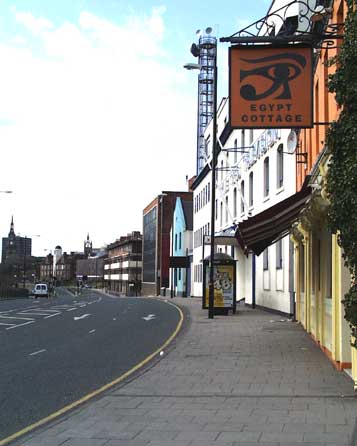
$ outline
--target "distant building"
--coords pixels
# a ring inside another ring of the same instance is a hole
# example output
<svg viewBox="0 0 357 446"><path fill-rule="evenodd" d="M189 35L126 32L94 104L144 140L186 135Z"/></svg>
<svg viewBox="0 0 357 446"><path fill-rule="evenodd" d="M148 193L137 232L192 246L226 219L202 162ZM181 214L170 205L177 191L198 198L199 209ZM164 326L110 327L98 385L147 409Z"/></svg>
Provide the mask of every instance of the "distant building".
<svg viewBox="0 0 357 446"><path fill-rule="evenodd" d="M169 288L170 276L169 267L170 245L170 234L174 209L177 197L181 197L184 201L192 199L192 192L187 192L164 191L154 199L143 211L143 264L142 295L159 295L162 288Z"/></svg>
<svg viewBox="0 0 357 446"><path fill-rule="evenodd" d="M52 282L53 280L53 261L54 257L50 252L45 258L39 267L40 269L40 280L44 282Z"/></svg>
<svg viewBox="0 0 357 446"><path fill-rule="evenodd" d="M76 266L77 260L84 258L84 254L77 252L72 252L68 254L62 251L61 245L57 245L54 250L53 257L52 254L47 256L45 260L41 265L41 276L44 280L49 281L53 280L55 286L64 282L74 281L76 278ZM50 272L51 268L51 259L52 261L52 276Z"/></svg>
<svg viewBox="0 0 357 446"><path fill-rule="evenodd" d="M8 237L2 237L2 263L13 263L15 257L19 257L23 258L25 255L29 257L31 256L32 246L32 239L28 237L23 237L15 235L13 218L12 216Z"/></svg>
<svg viewBox="0 0 357 446"><path fill-rule="evenodd" d="M141 291L142 261L142 235L138 230L120 238L107 246L108 255L104 262L104 285L107 290L113 293L127 295L139 295Z"/></svg>
<svg viewBox="0 0 357 446"><path fill-rule="evenodd" d="M92 251L94 255L87 258L78 259L76 263L76 276L78 280L80 279L85 281L89 284L94 285L101 288L103 287L104 271L104 261L107 256L107 250L103 248L104 249Z"/></svg>
<svg viewBox="0 0 357 446"><path fill-rule="evenodd" d="M186 297L191 295L191 289L192 271L191 267L193 260L193 194L191 194L191 198L184 200L177 196L174 212L171 235L171 246L170 267L171 269L170 284L171 293L177 296Z"/></svg>

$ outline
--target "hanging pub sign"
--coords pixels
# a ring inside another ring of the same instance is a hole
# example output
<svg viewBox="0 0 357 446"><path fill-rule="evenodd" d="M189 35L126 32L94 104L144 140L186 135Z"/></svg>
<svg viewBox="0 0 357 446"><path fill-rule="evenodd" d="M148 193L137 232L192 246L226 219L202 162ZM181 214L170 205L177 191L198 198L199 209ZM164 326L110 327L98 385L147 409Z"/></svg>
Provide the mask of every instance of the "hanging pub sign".
<svg viewBox="0 0 357 446"><path fill-rule="evenodd" d="M281 47L270 47L266 45L248 46L232 46L229 53L230 87L230 123L233 128L290 128L294 127L305 128L313 126L312 63L312 47L293 45Z"/></svg>

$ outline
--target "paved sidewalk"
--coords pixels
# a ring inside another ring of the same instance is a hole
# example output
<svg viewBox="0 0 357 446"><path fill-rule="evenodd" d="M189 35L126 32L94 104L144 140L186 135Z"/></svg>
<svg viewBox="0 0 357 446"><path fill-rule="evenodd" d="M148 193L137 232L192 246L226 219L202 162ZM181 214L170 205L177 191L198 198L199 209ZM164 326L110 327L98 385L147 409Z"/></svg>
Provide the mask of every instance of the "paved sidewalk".
<svg viewBox="0 0 357 446"><path fill-rule="evenodd" d="M328 360L298 324L260 310L251 310L240 303L237 315L215 317L212 321L207 318L207 312L200 309L200 300L177 298L173 301L189 309L189 327L174 343L173 347L163 354L159 362L140 376L127 384L113 389L98 399L20 441L14 443L19 446L233 446L350 445L357 414L357 398L354 393L352 380L342 372L337 372Z"/></svg>

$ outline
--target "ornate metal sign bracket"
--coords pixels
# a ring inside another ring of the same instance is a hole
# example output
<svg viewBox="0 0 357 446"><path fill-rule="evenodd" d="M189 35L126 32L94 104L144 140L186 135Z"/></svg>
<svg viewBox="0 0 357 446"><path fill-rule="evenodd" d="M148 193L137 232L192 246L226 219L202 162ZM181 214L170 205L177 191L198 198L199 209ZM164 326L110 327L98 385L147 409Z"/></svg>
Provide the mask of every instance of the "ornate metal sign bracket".
<svg viewBox="0 0 357 446"><path fill-rule="evenodd" d="M276 46L284 45L294 43L299 43L308 45L314 48L331 48L336 46L336 41L344 38L343 33L344 23L329 23L332 11L331 4L334 2L330 0L292 0L283 6L273 11L270 11L267 15L228 37L222 37L219 41L242 45L255 44L268 44ZM315 2L314 6L310 5Z"/></svg>

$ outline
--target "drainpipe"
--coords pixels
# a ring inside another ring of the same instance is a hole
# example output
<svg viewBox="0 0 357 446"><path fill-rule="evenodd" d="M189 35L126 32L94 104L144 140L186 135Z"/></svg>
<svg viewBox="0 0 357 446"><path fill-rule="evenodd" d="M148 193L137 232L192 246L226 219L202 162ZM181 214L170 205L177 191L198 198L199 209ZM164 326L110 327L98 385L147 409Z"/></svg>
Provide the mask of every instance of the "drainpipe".
<svg viewBox="0 0 357 446"><path fill-rule="evenodd" d="M252 308L255 309L256 305L256 260L255 255L256 254L252 253Z"/></svg>
<svg viewBox="0 0 357 446"><path fill-rule="evenodd" d="M295 293L294 288L295 288L294 279L294 245L290 239L289 242L289 284L290 306L290 313L293 321L295 322L296 320Z"/></svg>

